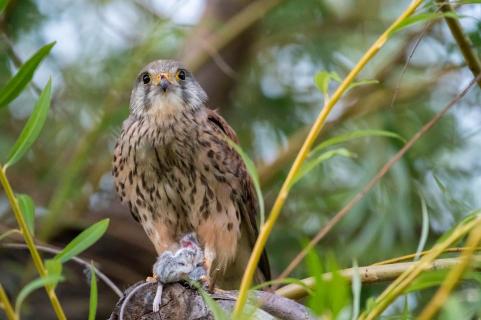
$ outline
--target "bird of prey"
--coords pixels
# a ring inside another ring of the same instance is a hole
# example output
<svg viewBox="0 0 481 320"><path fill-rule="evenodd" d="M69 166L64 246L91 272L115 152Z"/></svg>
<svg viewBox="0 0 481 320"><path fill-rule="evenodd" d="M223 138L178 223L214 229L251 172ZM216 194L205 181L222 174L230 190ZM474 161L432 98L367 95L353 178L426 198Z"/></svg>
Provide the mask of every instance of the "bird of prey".
<svg viewBox="0 0 481 320"><path fill-rule="evenodd" d="M258 234L256 223L258 203L251 179L241 158L229 143L228 139L238 142L235 132L218 113L207 107L207 95L193 76L180 62L173 60L157 60L144 67L136 78L130 99L130 115L124 122L122 131L115 147L113 163L113 173L116 189L123 203L128 205L134 218L141 223L159 256L166 251L176 252L179 248L179 240L188 233L196 233L204 252L209 285L213 283L223 289L236 289L239 284ZM264 251L255 277L257 282L271 279L267 257Z"/></svg>

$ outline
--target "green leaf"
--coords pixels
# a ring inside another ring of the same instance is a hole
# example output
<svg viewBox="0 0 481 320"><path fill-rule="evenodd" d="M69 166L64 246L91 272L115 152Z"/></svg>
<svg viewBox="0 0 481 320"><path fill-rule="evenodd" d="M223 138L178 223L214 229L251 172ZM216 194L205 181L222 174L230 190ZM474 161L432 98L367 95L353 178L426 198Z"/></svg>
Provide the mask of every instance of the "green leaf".
<svg viewBox="0 0 481 320"><path fill-rule="evenodd" d="M50 51L55 44L55 42L46 45L40 49L28 60L22 65L14 77L1 89L0 94L0 109L8 104L17 97L30 81L32 79L33 75L39 64Z"/></svg>
<svg viewBox="0 0 481 320"><path fill-rule="evenodd" d="M351 83L348 87L346 91L346 92L356 87L365 85L378 84L379 82L378 80L372 79L364 79L366 80L361 80Z"/></svg>
<svg viewBox="0 0 481 320"><path fill-rule="evenodd" d="M265 221L265 212L264 201L262 191L260 185L259 177L254 163L249 157L242 149L240 146L230 139L226 138L229 144L241 157L245 164L247 170L253 182L256 193L258 200L260 220L260 226L263 226Z"/></svg>
<svg viewBox="0 0 481 320"><path fill-rule="evenodd" d="M427 206L424 198L421 193L420 196L422 212L422 228L421 235L414 260L418 260L422 251L423 251L427 241L429 233L429 217L427 209Z"/></svg>
<svg viewBox="0 0 481 320"><path fill-rule="evenodd" d="M355 157L355 154L344 148L339 148L324 152L314 158L306 160L300 169L296 174L293 179L289 187L290 188L293 186L308 173L313 169L323 162L337 156L348 157Z"/></svg>
<svg viewBox="0 0 481 320"><path fill-rule="evenodd" d="M82 232L76 237L60 252L54 257L62 263L64 263L73 257L79 254L88 248L92 245L99 239L100 239L107 229L109 224L109 219L104 219L92 225L88 228Z"/></svg>
<svg viewBox="0 0 481 320"><path fill-rule="evenodd" d="M391 35L404 29L410 26L418 23L430 21L438 19L445 17L451 17L449 18L459 19L459 16L454 12L448 12L444 13L440 12L423 12L425 13L420 13L416 15L413 15L403 20L397 27L392 30L391 29L390 35Z"/></svg>
<svg viewBox="0 0 481 320"><path fill-rule="evenodd" d="M199 292L203 299L206 304L214 317L215 320L227 320L231 319L227 314L223 308L207 293L198 283L194 281L190 281L190 284L196 288Z"/></svg>
<svg viewBox="0 0 481 320"><path fill-rule="evenodd" d="M7 168L17 162L28 150L38 137L47 117L48 111L50 106L51 94L51 81L50 79L42 92L34 109L19 137L10 151L7 161L3 168Z"/></svg>
<svg viewBox="0 0 481 320"><path fill-rule="evenodd" d="M35 219L35 206L33 201L30 196L29 196L25 194L18 194L17 196L17 200L21 211L23 215L28 228L31 234L34 235Z"/></svg>
<svg viewBox="0 0 481 320"><path fill-rule="evenodd" d="M64 278L60 276L56 275L53 276L49 275L48 276L36 279L31 282L24 287L20 292L17 297L15 305L15 310L17 315L21 314L20 313L20 309L23 302L27 297L31 293L35 290L44 286L50 286L58 283L59 282L64 280Z"/></svg>
<svg viewBox="0 0 481 320"><path fill-rule="evenodd" d="M321 92L325 97L328 97L328 92L329 84L331 77L330 73L326 71L321 71L316 74L314 78L314 82L316 86Z"/></svg>
<svg viewBox="0 0 481 320"><path fill-rule="evenodd" d="M2 14L6 7L8 3L8 1L6 0L0 0L0 14Z"/></svg>
<svg viewBox="0 0 481 320"><path fill-rule="evenodd" d="M406 141L404 138L397 134L389 131L381 130L373 130L369 129L367 130L358 130L339 135L331 138L317 145L311 152L311 154L314 154L333 145L349 141L355 139L365 137L387 137L397 139L405 143Z"/></svg>
<svg viewBox="0 0 481 320"><path fill-rule="evenodd" d="M49 275L51 275L60 276L62 272L62 263L58 260L54 258L53 259L49 259L45 260L45 266Z"/></svg>
<svg viewBox="0 0 481 320"><path fill-rule="evenodd" d="M89 309L89 313L88 320L95 320L98 300L98 296L97 283L96 274L94 266L91 263L90 268L90 274L91 278L90 285L90 290Z"/></svg>

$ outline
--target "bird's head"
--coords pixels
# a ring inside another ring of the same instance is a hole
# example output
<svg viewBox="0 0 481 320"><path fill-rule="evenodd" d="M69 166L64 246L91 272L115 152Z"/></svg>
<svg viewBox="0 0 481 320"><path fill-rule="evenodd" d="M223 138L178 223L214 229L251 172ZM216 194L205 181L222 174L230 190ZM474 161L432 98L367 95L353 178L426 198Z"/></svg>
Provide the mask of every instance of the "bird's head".
<svg viewBox="0 0 481 320"><path fill-rule="evenodd" d="M203 105L207 100L207 95L193 76L180 62L173 60L158 60L150 63L142 69L135 81L131 96L130 107L131 113L140 116L144 115L160 116L173 113L187 109L196 109Z"/></svg>

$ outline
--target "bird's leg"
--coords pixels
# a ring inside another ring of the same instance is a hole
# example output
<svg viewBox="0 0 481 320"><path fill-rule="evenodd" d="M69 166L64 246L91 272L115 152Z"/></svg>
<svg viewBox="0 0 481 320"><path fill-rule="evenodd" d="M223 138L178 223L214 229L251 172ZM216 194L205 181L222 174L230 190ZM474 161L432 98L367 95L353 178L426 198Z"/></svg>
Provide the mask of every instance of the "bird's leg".
<svg viewBox="0 0 481 320"><path fill-rule="evenodd" d="M215 286L215 273L212 269L213 263L216 257L216 251L212 248L206 245L204 255L205 255L204 266L206 270L206 282L208 286L209 291L212 292Z"/></svg>
<svg viewBox="0 0 481 320"><path fill-rule="evenodd" d="M153 312L157 312L160 310L161 298L162 298L163 284L162 282L158 281L156 293L154 297L153 304Z"/></svg>

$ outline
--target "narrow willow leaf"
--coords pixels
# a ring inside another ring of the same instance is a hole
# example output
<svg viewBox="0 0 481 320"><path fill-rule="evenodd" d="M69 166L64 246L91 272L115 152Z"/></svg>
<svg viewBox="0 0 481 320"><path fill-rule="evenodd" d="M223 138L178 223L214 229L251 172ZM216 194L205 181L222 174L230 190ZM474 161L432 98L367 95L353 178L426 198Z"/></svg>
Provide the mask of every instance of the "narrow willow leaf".
<svg viewBox="0 0 481 320"><path fill-rule="evenodd" d="M23 215L28 228L31 234L34 235L35 217L35 206L33 201L30 196L29 196L25 194L21 194L17 195L17 200L20 208Z"/></svg>
<svg viewBox="0 0 481 320"><path fill-rule="evenodd" d="M48 274L49 275L56 276L60 276L62 273L62 263L58 260L54 258L55 259L48 259L44 261Z"/></svg>
<svg viewBox="0 0 481 320"><path fill-rule="evenodd" d="M327 160L337 156L348 157L355 157L355 154L344 148L337 148L339 149L330 150L323 153L311 159L306 160L300 169L294 177L291 184L290 183L290 188L293 186L308 173L313 169L323 162Z"/></svg>
<svg viewBox="0 0 481 320"><path fill-rule="evenodd" d="M240 146L233 141L227 138L229 145L234 148L235 151L240 155L246 166L246 168L253 182L255 190L257 195L259 208L260 226L264 226L265 216L265 212L264 201L262 191L260 185L259 177L254 163L249 157L242 149Z"/></svg>
<svg viewBox="0 0 481 320"><path fill-rule="evenodd" d="M44 46L40 49L28 60L22 65L14 77L1 89L0 94L0 109L8 104L17 97L31 80L35 71L39 64L50 51L55 44L54 42Z"/></svg>
<svg viewBox="0 0 481 320"><path fill-rule="evenodd" d="M330 73L326 71L321 71L316 74L314 78L314 82L316 86L321 92L324 96L324 97L328 97L328 90L331 77Z"/></svg>
<svg viewBox="0 0 481 320"><path fill-rule="evenodd" d="M426 22L438 19L445 17L456 18L454 19L459 19L459 16L454 12L444 12L446 13L438 12L427 12L423 13L420 13L416 15L413 15L407 18L391 31L390 35L391 35L404 29L412 25L419 23Z"/></svg>
<svg viewBox="0 0 481 320"><path fill-rule="evenodd" d="M421 203L422 219L422 228L421 235L416 253L414 260L418 260L421 254L421 253L424 249L428 238L429 232L429 217L426 203L424 198L421 193L420 195L419 193Z"/></svg>
<svg viewBox="0 0 481 320"><path fill-rule="evenodd" d="M97 280L94 266L91 263L90 268L90 292L89 307L89 311L88 320L95 320L98 300Z"/></svg>
<svg viewBox="0 0 481 320"><path fill-rule="evenodd" d="M353 260L353 274L351 287L352 287L353 304L352 309L352 314L351 319L353 320L358 319L360 311L361 297L361 289L362 285L361 278L359 271L357 260Z"/></svg>
<svg viewBox="0 0 481 320"><path fill-rule="evenodd" d="M16 163L28 150L38 137L42 128L43 128L49 110L51 97L51 80L49 80L46 86L43 90L31 115L17 140L9 153L8 159L4 167L6 168Z"/></svg>
<svg viewBox="0 0 481 320"><path fill-rule="evenodd" d="M59 282L64 280L64 278L60 276L47 276L42 278L38 278L34 280L25 286L20 292L17 297L15 305L15 310L17 315L21 314L20 313L20 309L23 302L27 297L27 296L35 290L44 286L51 286L58 283Z"/></svg>
<svg viewBox="0 0 481 320"><path fill-rule="evenodd" d="M311 152L311 154L315 154L320 151L334 145L349 141L354 139L366 137L387 137L397 139L405 143L406 141L404 138L397 134L389 131L381 130L373 130L370 129L366 130L358 130L339 135L331 138L317 145Z"/></svg>
<svg viewBox="0 0 481 320"><path fill-rule="evenodd" d="M366 80L362 80L351 83L348 87L346 91L346 92L356 87L365 85L378 84L379 82L378 80L372 79L364 79Z"/></svg>
<svg viewBox="0 0 481 320"><path fill-rule="evenodd" d="M104 219L92 225L82 232L76 237L60 252L54 258L63 263L64 263L73 257L79 254L88 248L101 238L106 231L108 227L109 223L109 219Z"/></svg>
<svg viewBox="0 0 481 320"><path fill-rule="evenodd" d="M190 284L196 288L202 297L205 303L211 312L214 317L215 320L227 320L231 319L224 310L197 282L191 281Z"/></svg>

